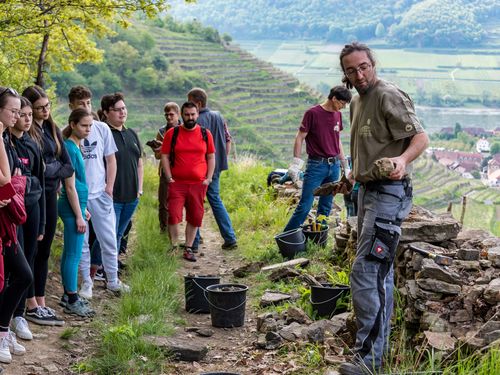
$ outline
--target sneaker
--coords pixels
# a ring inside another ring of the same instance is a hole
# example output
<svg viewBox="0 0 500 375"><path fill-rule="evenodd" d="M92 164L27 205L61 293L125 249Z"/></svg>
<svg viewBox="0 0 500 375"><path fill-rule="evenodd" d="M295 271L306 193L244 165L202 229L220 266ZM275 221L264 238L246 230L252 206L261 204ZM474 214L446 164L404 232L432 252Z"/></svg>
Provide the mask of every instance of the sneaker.
<svg viewBox="0 0 500 375"><path fill-rule="evenodd" d="M11 354L18 355L23 355L27 352L26 351L25 347L18 343L16 337L15 333L9 330L9 333L7 337L8 341L9 349L11 353Z"/></svg>
<svg viewBox="0 0 500 375"><path fill-rule="evenodd" d="M75 315L86 318L90 318L94 316L95 312L88 304L83 301L79 299L74 303L67 303L65 309L64 307L64 312L66 313Z"/></svg>
<svg viewBox="0 0 500 375"><path fill-rule="evenodd" d="M93 285L92 281L83 281L80 288L79 295L88 300L92 299L92 293Z"/></svg>
<svg viewBox="0 0 500 375"><path fill-rule="evenodd" d="M232 242L228 242L226 240L222 246L222 249L227 250L229 250L236 249L238 246L236 241Z"/></svg>
<svg viewBox="0 0 500 375"><path fill-rule="evenodd" d="M46 316L49 318L50 318L53 323L52 325L59 326L63 326L64 324L64 320L63 320L57 316L55 311L51 308L46 306L42 307L41 308Z"/></svg>
<svg viewBox="0 0 500 375"><path fill-rule="evenodd" d="M56 325L51 317L45 313L45 311L39 306L33 309L25 311L25 319L36 324L49 326L53 326Z"/></svg>
<svg viewBox="0 0 500 375"><path fill-rule="evenodd" d="M64 306L65 308L67 303L68 305L69 298L67 294L65 293L64 293L59 302L59 305L64 308ZM81 301L85 304L88 305L90 304L90 302L84 298L79 295L78 298Z"/></svg>
<svg viewBox="0 0 500 375"><path fill-rule="evenodd" d="M108 282L106 286L108 290L118 294L121 293L126 293L130 292L130 287L121 281L119 279L118 281L114 283L110 283Z"/></svg>
<svg viewBox="0 0 500 375"><path fill-rule="evenodd" d="M13 318L11 322L11 327L12 331L16 334L16 336L24 340L32 340L33 336L29 328L29 326L25 318L21 316L20 316Z"/></svg>
<svg viewBox="0 0 500 375"><path fill-rule="evenodd" d="M104 270L105 269L98 269L95 274L94 277L94 281L106 281L106 276Z"/></svg>
<svg viewBox="0 0 500 375"><path fill-rule="evenodd" d="M191 248L187 247L186 247L183 253L183 258L191 262L196 262L197 260Z"/></svg>
<svg viewBox="0 0 500 375"><path fill-rule="evenodd" d="M8 334L7 336L0 338L0 362L5 363L11 363L12 361L12 357L10 351L9 344L10 342Z"/></svg>

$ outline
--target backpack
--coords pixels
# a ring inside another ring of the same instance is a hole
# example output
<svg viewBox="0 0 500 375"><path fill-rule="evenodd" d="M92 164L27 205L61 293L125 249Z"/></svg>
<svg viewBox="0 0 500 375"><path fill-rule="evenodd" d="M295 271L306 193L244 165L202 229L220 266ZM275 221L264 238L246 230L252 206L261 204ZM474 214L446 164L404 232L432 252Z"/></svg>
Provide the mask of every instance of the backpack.
<svg viewBox="0 0 500 375"><path fill-rule="evenodd" d="M174 150L178 135L180 130L180 126L176 126L173 131L173 135L172 136L170 152L169 156L169 160L171 168L173 168L175 159L175 154ZM208 139L207 130L205 127L201 126L200 127L203 139L207 145L207 150L208 148Z"/></svg>

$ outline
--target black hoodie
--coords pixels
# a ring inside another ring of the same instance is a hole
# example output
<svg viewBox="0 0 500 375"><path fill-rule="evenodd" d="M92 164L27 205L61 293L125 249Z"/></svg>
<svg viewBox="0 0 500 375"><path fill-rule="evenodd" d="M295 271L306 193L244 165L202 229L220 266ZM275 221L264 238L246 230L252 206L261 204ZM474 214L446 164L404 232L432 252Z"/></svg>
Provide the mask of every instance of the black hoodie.
<svg viewBox="0 0 500 375"><path fill-rule="evenodd" d="M27 177L27 187L24 199L25 203L26 211L30 212L31 207L38 202L40 209L40 221L38 235L44 234L45 226L45 189L44 164L41 150L39 147L27 133L24 133L22 137L18 138L11 134L11 139L19 159L23 166L22 174Z"/></svg>

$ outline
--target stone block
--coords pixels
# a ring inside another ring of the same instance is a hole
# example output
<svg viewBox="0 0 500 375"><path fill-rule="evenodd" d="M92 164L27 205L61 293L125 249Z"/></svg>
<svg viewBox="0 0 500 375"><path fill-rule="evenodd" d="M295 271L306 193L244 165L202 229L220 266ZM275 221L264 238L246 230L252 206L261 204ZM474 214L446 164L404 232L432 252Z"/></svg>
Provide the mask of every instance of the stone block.
<svg viewBox="0 0 500 375"><path fill-rule="evenodd" d="M472 261L478 261L480 258L480 251L477 249L468 249L462 248L457 250L457 254L456 257L461 260Z"/></svg>
<svg viewBox="0 0 500 375"><path fill-rule="evenodd" d="M500 267L500 246L496 247L493 247L488 249L488 260L491 261L493 266L496 267Z"/></svg>
<svg viewBox="0 0 500 375"><path fill-rule="evenodd" d="M278 305L283 303L291 299L291 295L277 292L268 291L267 290L261 298L260 303L260 307L265 307L273 305Z"/></svg>
<svg viewBox="0 0 500 375"><path fill-rule="evenodd" d="M448 215L437 215L428 210L418 206L414 206L408 217L402 224L402 234L400 240L402 242L424 241L433 243L440 242L456 238L461 228L460 223Z"/></svg>
<svg viewBox="0 0 500 375"><path fill-rule="evenodd" d="M417 279L417 285L421 288L425 290L430 291L434 293L441 293L445 294L456 295L461 292L461 285L451 284L443 281L432 279Z"/></svg>
<svg viewBox="0 0 500 375"><path fill-rule="evenodd" d="M451 269L447 269L437 264L431 259L422 259L422 267L420 271L416 274L416 278L419 279L428 278L442 281L447 283L461 285L463 284L462 277L458 273Z"/></svg>
<svg viewBox="0 0 500 375"><path fill-rule="evenodd" d="M456 339L452 337L449 332L439 332L423 331L424 335L428 342L429 346L438 350L445 351L449 351L454 349L456 341Z"/></svg>
<svg viewBox="0 0 500 375"><path fill-rule="evenodd" d="M496 278L491 281L485 289L483 295L484 299L490 304L494 305L500 302L500 278Z"/></svg>
<svg viewBox="0 0 500 375"><path fill-rule="evenodd" d="M144 340L156 346L168 354L173 356L173 358L177 360L190 362L203 360L208 352L208 347L195 341L190 338L178 338L158 336L145 336Z"/></svg>

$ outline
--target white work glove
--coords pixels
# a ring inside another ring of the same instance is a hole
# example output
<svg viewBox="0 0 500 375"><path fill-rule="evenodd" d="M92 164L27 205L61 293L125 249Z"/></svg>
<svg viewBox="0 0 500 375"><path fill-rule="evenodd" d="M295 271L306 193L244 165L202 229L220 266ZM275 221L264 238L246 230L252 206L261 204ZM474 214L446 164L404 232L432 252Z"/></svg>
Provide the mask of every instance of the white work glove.
<svg viewBox="0 0 500 375"><path fill-rule="evenodd" d="M351 170L349 166L348 160L347 159L343 159L339 162L341 162L341 166L343 170L345 176L348 177Z"/></svg>
<svg viewBox="0 0 500 375"><path fill-rule="evenodd" d="M288 174L292 181L295 183L300 180L299 179L299 173L304 164L304 162L301 158L294 157L292 162L289 167L288 172Z"/></svg>

